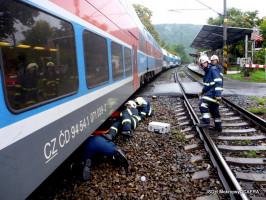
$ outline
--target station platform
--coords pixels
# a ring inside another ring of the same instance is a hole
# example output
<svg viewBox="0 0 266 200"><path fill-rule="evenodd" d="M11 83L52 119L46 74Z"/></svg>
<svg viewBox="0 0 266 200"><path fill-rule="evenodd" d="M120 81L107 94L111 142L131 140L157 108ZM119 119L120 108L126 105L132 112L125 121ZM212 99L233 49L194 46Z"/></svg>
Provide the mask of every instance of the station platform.
<svg viewBox="0 0 266 200"><path fill-rule="evenodd" d="M231 96L235 95L252 96L266 96L266 83L243 82L224 77L224 89L222 93L222 96ZM181 97L182 93L178 83L170 82L172 83L150 83L144 88L140 89L139 94L139 95L146 96L172 96ZM187 94L194 96L199 94L199 93L202 89L203 86L196 82L183 82L180 84L182 84ZM201 74L204 75L204 71L197 66L192 64L188 66L191 70Z"/></svg>
<svg viewBox="0 0 266 200"><path fill-rule="evenodd" d="M244 82L224 77L224 90L222 94L224 96L238 95L249 96L266 96L266 83L245 82ZM191 70L201 74L204 75L204 71L198 66L194 64L191 64L187 67Z"/></svg>

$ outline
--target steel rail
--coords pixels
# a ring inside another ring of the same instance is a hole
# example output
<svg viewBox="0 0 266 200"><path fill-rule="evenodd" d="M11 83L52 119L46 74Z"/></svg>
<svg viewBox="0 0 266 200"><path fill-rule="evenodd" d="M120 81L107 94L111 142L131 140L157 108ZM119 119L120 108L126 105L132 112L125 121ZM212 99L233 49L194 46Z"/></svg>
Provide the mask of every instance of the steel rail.
<svg viewBox="0 0 266 200"><path fill-rule="evenodd" d="M248 200L248 198L241 187L239 183L232 172L230 168L225 161L223 157L213 141L209 135L204 129L197 127L196 128L196 129L201 139L204 143L205 148L208 152L212 161L213 165L217 168L218 174L222 182L224 187L229 194L231 199L235 199ZM174 74L174 76L175 82L179 83L179 85L182 91L184 99L185 99L185 104L192 119L194 125L200 122L200 120L197 115L187 98L185 91L181 83L179 82L178 77L178 70L176 70Z"/></svg>
<svg viewBox="0 0 266 200"><path fill-rule="evenodd" d="M222 97L222 101L230 107L237 112L242 116L253 123L254 124L258 127L262 129L264 131L266 131L266 121L263 119L257 116L245 109L235 104L226 98L224 97ZM193 81L196 81L202 85L204 85L192 76L185 70L184 71L188 77L189 76ZM203 77L203 75L194 71L189 69L189 70L195 74L199 75L199 76Z"/></svg>

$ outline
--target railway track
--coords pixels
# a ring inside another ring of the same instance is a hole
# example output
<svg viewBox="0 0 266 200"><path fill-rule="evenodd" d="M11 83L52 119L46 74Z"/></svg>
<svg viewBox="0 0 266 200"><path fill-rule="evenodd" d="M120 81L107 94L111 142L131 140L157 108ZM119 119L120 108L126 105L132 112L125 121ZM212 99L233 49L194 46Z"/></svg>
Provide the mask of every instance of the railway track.
<svg viewBox="0 0 266 200"><path fill-rule="evenodd" d="M227 99L223 98L220 108L223 124L223 129L222 133L212 132L208 132L206 129L196 128L203 142L205 147L209 153L214 165L217 169L220 178L225 188L225 191L213 191L217 193L224 192L228 192L231 199L264 199L266 196L266 189L265 185L266 181L266 172L265 168L266 160L266 150L265 121L231 102ZM199 122L200 114L198 107L198 99L186 97L185 91L181 83L180 86L184 93L184 98L194 123ZM188 78L192 81L198 81L190 75L184 70L179 69L175 71L175 79L177 82L181 79L183 81ZM187 146L184 148L189 148L195 150L203 144L198 144ZM203 159L199 157L198 159Z"/></svg>
<svg viewBox="0 0 266 200"><path fill-rule="evenodd" d="M227 145L218 143L222 140L214 140L213 136L218 137L215 133L212 135L204 130L196 128L194 125L198 119L197 103L198 99L188 98L182 98L174 96L159 96L156 98L149 98L155 111L155 115L151 118L144 120L134 132L134 137L130 139L125 139L120 135L115 142L116 145L126 150L130 166L129 170L125 171L109 162L91 168L92 175L91 180L87 182L82 182L78 176L69 172L69 166L67 161L39 188L31 195L29 199L133 199L195 199L199 200L208 198L215 199L249 199L250 195L242 191L248 187L243 187L242 183L251 188L253 196L265 197L265 194L262 193L265 189L264 185L259 183L255 186L249 182L239 182L238 178L228 181L231 175L235 175L235 172L242 172L241 165L235 165L227 164L226 157L230 157L227 153L231 151L220 151L217 145ZM172 69L162 74L145 87L153 87L154 84L174 83L173 75L179 76L178 72L182 73L182 81L189 81L188 77L184 73L182 69ZM147 127L150 121L159 121L171 124L171 132L163 135L154 133L147 131ZM223 109L228 109L224 103L222 113L227 114L231 112ZM139 181L141 176L145 176L147 181L143 182ZM221 156L222 160L216 158L215 153ZM222 168L218 167L225 163L227 167ZM263 167L266 165L255 165L255 167ZM235 119L235 124L242 121ZM256 125L249 128L257 128L260 127ZM141 91L134 95L136 96L140 95ZM228 118L238 117L228 115ZM233 194L233 192L238 192L242 194ZM242 167L250 168L245 165ZM214 150L211 146L215 146ZM243 153L242 157L246 157ZM254 192L261 192L258 194Z"/></svg>

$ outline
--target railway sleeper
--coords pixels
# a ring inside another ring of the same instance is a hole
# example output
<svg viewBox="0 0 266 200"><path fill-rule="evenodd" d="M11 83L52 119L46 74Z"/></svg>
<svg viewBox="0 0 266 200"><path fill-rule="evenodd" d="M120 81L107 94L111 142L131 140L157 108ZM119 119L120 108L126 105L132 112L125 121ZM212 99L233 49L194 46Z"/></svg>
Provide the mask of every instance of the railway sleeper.
<svg viewBox="0 0 266 200"><path fill-rule="evenodd" d="M226 162L232 165L241 165L239 166L244 165L266 165L266 159L264 158L245 158L229 157L225 157Z"/></svg>

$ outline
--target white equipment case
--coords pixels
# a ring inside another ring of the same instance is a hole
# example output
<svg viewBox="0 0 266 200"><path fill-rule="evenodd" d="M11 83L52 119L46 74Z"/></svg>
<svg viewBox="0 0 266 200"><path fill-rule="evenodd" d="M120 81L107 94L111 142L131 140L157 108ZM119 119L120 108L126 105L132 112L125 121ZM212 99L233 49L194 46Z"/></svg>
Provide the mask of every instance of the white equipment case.
<svg viewBox="0 0 266 200"><path fill-rule="evenodd" d="M162 133L164 134L169 132L170 130L170 124L166 123L158 122L150 122L148 126L148 130L154 132L158 133Z"/></svg>

